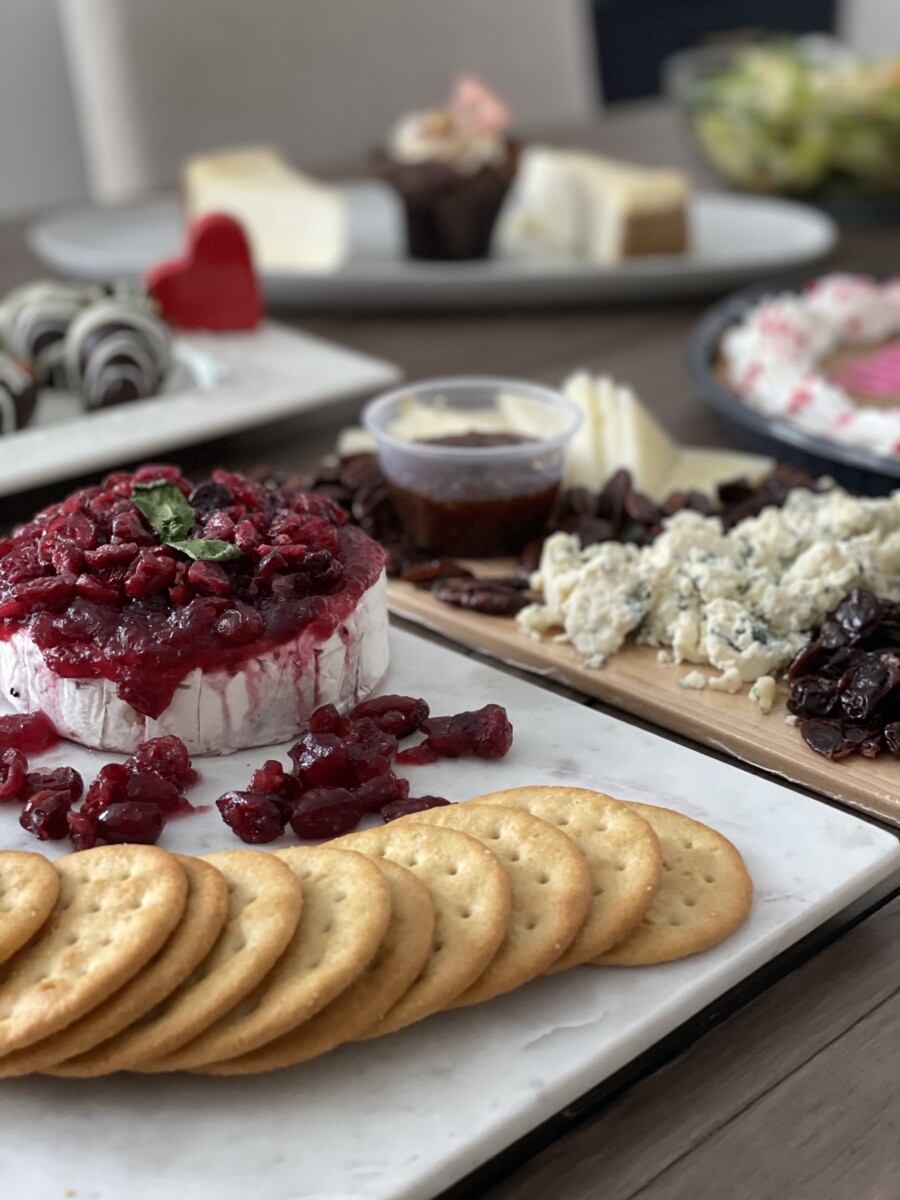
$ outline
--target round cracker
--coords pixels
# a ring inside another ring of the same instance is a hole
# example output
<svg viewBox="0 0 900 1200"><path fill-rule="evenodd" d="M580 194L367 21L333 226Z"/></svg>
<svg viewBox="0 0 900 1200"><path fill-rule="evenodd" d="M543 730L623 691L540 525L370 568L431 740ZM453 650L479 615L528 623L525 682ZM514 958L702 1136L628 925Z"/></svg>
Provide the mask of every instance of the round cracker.
<svg viewBox="0 0 900 1200"><path fill-rule="evenodd" d="M297 929L277 964L248 996L219 1020L173 1054L141 1066L141 1071L154 1073L198 1068L249 1053L312 1017L363 973L377 952L389 924L391 911L390 888L384 875L365 855L329 846L297 846L274 852L295 874L303 891L303 907Z"/></svg>
<svg viewBox="0 0 900 1200"><path fill-rule="evenodd" d="M63 857L54 864L60 880L60 892L52 913L39 935L0 971L0 1053L10 1053L50 1036L84 1015L134 976L160 949L183 914L188 888L186 875L174 856L156 847L128 844L97 847Z"/></svg>
<svg viewBox="0 0 900 1200"><path fill-rule="evenodd" d="M26 944L48 919L57 901L60 888L60 879L52 864L41 854L25 851L0 851L0 964L4 963Z"/></svg>
<svg viewBox="0 0 900 1200"><path fill-rule="evenodd" d="M430 953L434 929L434 914L427 888L411 871L386 858L372 860L387 878L391 891L391 920L378 952L361 976L317 1014L286 1034L238 1058L200 1068L197 1073L216 1075L247 1074L288 1067L307 1061L361 1035L385 1014L417 978Z"/></svg>
<svg viewBox="0 0 900 1200"><path fill-rule="evenodd" d="M281 955L298 925L303 898L297 876L273 854L236 848L203 857L225 877L229 894L228 914L224 928L209 954L173 994L121 1033L85 1053L55 1066L49 1074L79 1077L94 1076L132 1068L170 1053L197 1035L243 999L260 982Z"/></svg>
<svg viewBox="0 0 900 1200"><path fill-rule="evenodd" d="M426 886L434 910L435 922L432 950L418 977L394 1006L361 1037L369 1038L395 1031L446 1007L481 975L495 955L506 934L512 909L509 876L489 849L467 834L437 826L401 821L344 836L336 843L375 857L389 858L412 871Z"/></svg>
<svg viewBox="0 0 900 1200"><path fill-rule="evenodd" d="M522 809L556 826L574 841L585 857L592 880L592 898L585 921L566 951L546 970L548 975L592 960L605 950L618 943L635 927L650 905L662 879L662 856L658 839L649 824L628 805L599 792L571 787L536 786L515 788L478 797L473 802L505 805Z"/></svg>
<svg viewBox="0 0 900 1200"><path fill-rule="evenodd" d="M557 960L582 927L591 899L591 877L583 854L568 837L550 824L521 809L472 802L426 810L403 819L457 829L486 844L509 874L511 889L511 913L509 927L498 952L481 977L453 1001L452 1007L479 1003L505 993L539 975Z"/></svg>
<svg viewBox="0 0 900 1200"><path fill-rule="evenodd" d="M600 965L637 965L657 963L683 958L710 948L732 933L745 919L751 907L753 885L740 853L722 834L676 811L634 802L631 807L653 827L659 839L663 857L663 880L650 906L640 922L624 940L593 961Z"/></svg>
<svg viewBox="0 0 900 1200"><path fill-rule="evenodd" d="M188 878L188 891L183 917L161 950L122 988L77 1021L50 1037L0 1059L0 1078L39 1072L93 1048L126 1028L171 994L206 956L222 931L228 911L228 886L222 874L208 863L198 859L176 854L176 858Z"/></svg>

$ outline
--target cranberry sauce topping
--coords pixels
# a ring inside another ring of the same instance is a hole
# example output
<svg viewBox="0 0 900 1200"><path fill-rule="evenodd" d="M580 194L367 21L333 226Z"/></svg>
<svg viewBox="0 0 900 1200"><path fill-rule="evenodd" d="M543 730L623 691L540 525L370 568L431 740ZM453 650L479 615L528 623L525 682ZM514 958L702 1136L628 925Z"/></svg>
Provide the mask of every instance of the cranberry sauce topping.
<svg viewBox="0 0 900 1200"><path fill-rule="evenodd" d="M84 489L48 508L0 543L0 639L27 629L51 670L70 678L108 678L118 685L118 695L141 713L154 719L168 707L177 686L193 668L208 669L237 664L308 632L315 640L327 638L350 613L384 567L384 554L329 497L266 487L238 475L218 470L210 482L194 487L173 467L156 465L108 476L100 486ZM0 725L0 746L19 743L5 741Z"/></svg>
<svg viewBox="0 0 900 1200"><path fill-rule="evenodd" d="M881 599L865 588L851 590L824 620L817 638L800 652L789 669L791 688L787 706L799 720L800 733L812 750L835 762L856 753L872 758L886 750L900 758L900 606Z"/></svg>
<svg viewBox="0 0 900 1200"><path fill-rule="evenodd" d="M431 718L425 700L396 694L365 700L344 719L331 704L320 707L311 717L308 731L290 750L292 769L271 758L252 775L248 790L228 792L215 802L224 820L244 842L269 842L280 836L288 823L299 838L316 840L335 837L354 828L366 814L378 812L385 821L450 802L438 796L409 797L410 783L393 772L394 763L422 764L467 755L489 758L501 758L511 747L513 731L505 710L497 704L447 717ZM398 740L421 730L429 736L420 745L398 753Z"/></svg>

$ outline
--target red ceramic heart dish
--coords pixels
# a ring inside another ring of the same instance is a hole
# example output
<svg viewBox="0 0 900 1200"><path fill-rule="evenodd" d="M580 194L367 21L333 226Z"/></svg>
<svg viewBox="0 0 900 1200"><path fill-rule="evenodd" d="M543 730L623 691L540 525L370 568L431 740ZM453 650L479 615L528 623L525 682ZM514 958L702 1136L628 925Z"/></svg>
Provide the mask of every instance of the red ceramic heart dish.
<svg viewBox="0 0 900 1200"><path fill-rule="evenodd" d="M263 306L247 239L239 222L225 214L212 214L193 222L188 231L187 255L158 264L147 272L145 282L165 318L176 328L219 331L254 329L263 318Z"/></svg>

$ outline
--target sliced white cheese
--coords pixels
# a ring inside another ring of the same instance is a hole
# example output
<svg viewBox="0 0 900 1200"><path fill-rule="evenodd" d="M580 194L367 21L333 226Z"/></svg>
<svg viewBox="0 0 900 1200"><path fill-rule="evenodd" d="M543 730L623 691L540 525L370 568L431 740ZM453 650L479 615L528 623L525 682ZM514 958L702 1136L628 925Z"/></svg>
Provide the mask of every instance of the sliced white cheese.
<svg viewBox="0 0 900 1200"><path fill-rule="evenodd" d="M140 714L117 696L114 683L105 679L67 679L59 676L49 668L26 630L0 642L0 689L17 710L25 712L43 710L63 736L96 749L131 753L145 739L173 733L183 741L192 755L227 754L247 747L280 743L301 733L315 708L331 702L344 712L373 691L387 669L389 660L386 579L383 573L362 598L349 619L327 639L318 643L306 633L232 669L194 670L180 683L168 708L156 721Z"/></svg>
<svg viewBox="0 0 900 1200"><path fill-rule="evenodd" d="M582 486L598 492L615 471L625 468L630 472L636 489L658 502L676 490L696 490L713 492L718 483L740 477L758 479L774 467L774 459L752 454L678 446L630 389L605 376L593 376L583 371L572 375L563 384L563 392L581 408L584 417L583 424L572 440L567 456L564 481L566 487Z"/></svg>
<svg viewBox="0 0 900 1200"><path fill-rule="evenodd" d="M183 174L186 209L190 220L213 213L229 214L241 222L250 241L255 264L263 272L317 271L326 272L334 270L348 257L349 227L346 198L337 188L329 187L294 169L272 148L258 147L194 157L187 161Z"/></svg>
<svg viewBox="0 0 900 1200"><path fill-rule="evenodd" d="M664 495L679 490L698 490L712 493L719 482L745 477L752 481L759 478L774 468L776 460L764 456L747 453L688 447L680 451L672 470L664 482ZM653 499L664 498L661 494Z"/></svg>

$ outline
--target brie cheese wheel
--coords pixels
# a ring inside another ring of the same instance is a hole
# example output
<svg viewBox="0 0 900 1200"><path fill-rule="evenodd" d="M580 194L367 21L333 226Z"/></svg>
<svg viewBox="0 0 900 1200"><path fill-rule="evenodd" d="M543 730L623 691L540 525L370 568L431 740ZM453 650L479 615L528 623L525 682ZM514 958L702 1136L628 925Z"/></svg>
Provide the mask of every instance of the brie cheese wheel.
<svg viewBox="0 0 900 1200"><path fill-rule="evenodd" d="M180 683L168 708L155 720L141 714L117 696L115 683L106 679L75 679L62 677L49 668L26 628L16 631L7 641L0 641L0 688L15 708L25 713L43 709L62 736L93 748L132 754L145 739L172 734L182 739L191 755L227 754L243 748L285 742L303 731L312 713L323 704L333 703L344 713L372 692L388 668L388 620L384 572L365 592L351 615L326 639L317 642L308 632L234 667L191 671Z"/></svg>
<svg viewBox="0 0 900 1200"><path fill-rule="evenodd" d="M326 272L335 270L348 256L349 230L346 199L340 190L327 186L294 169L271 148L260 147L196 157L188 160L183 173L187 213L191 220L213 213L223 213L234 217L243 225L250 242L255 266L263 272Z"/></svg>

